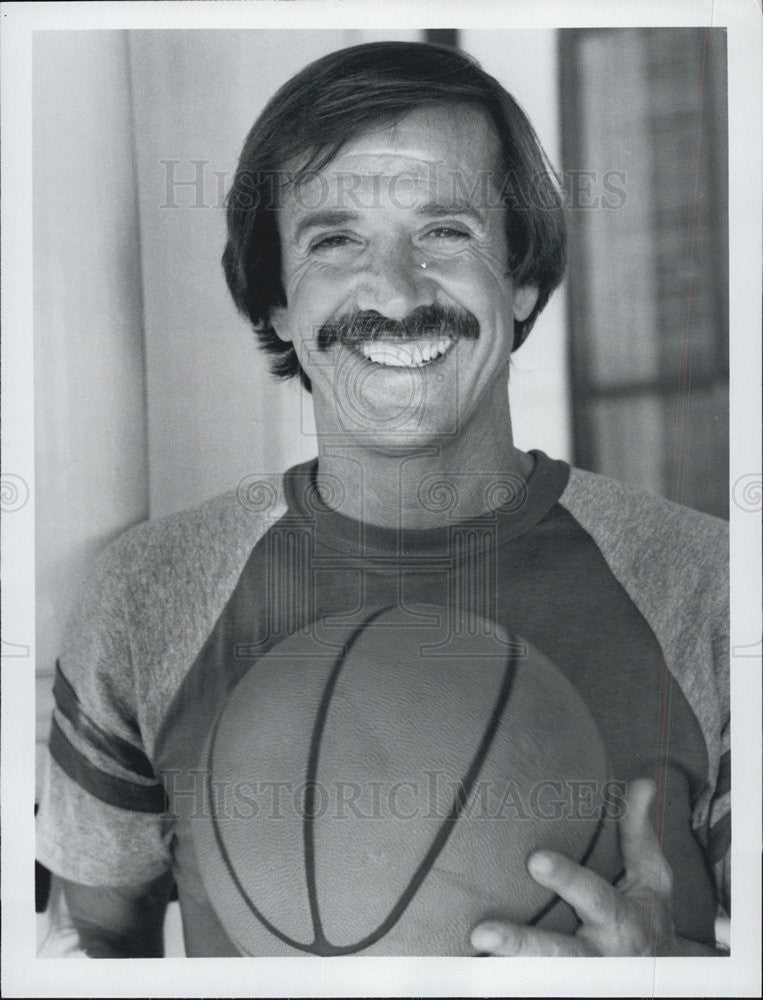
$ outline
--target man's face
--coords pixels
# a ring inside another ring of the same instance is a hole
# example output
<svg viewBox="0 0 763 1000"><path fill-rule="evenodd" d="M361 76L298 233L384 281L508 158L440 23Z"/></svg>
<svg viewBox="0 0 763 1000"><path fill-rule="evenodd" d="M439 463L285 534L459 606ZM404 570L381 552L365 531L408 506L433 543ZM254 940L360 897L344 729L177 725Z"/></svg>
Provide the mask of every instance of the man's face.
<svg viewBox="0 0 763 1000"><path fill-rule="evenodd" d="M285 189L277 217L282 249L282 274L287 306L273 311L271 321L280 338L292 342L300 362L311 381L319 433L348 435L370 447L407 451L460 435L476 419L488 419L498 380L505 387L514 320L530 314L538 294L534 287L515 289L509 276L504 211L498 204L494 176L498 144L487 118L471 108L457 105L414 110L393 126L378 127L355 138L319 173Z"/></svg>

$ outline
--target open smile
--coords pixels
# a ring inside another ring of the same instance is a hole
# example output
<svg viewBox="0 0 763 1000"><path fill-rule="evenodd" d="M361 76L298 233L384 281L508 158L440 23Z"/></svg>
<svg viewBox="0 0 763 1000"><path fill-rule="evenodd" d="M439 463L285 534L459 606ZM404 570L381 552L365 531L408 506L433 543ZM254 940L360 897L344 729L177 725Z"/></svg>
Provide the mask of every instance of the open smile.
<svg viewBox="0 0 763 1000"><path fill-rule="evenodd" d="M354 346L354 350L373 363L380 366L403 368L421 368L442 360L449 354L455 343L455 339L448 336L441 336L434 338L424 338L403 340L397 339L366 341Z"/></svg>

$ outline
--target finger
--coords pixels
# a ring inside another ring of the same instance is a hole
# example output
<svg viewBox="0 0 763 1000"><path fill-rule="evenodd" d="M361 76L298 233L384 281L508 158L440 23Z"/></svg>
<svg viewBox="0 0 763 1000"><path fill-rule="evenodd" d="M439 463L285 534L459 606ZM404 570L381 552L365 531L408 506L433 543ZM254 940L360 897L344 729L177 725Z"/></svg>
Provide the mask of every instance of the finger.
<svg viewBox="0 0 763 1000"><path fill-rule="evenodd" d="M615 918L619 895L617 890L592 870L582 867L564 856L555 852L544 851L534 853L528 860L528 871L537 882L552 890L573 907L582 923L598 926L610 924Z"/></svg>
<svg viewBox="0 0 763 1000"><path fill-rule="evenodd" d="M470 942L477 952L493 956L514 957L570 957L591 956L595 953L590 944L584 940L576 937L504 922L484 922L473 929Z"/></svg>
<svg viewBox="0 0 763 1000"><path fill-rule="evenodd" d="M652 825L651 812L656 792L655 783L646 779L637 779L630 784L626 798L626 809L620 824L620 834L623 860L626 873L625 886L631 886L639 884L664 897L669 897L672 891L672 872L659 844Z"/></svg>

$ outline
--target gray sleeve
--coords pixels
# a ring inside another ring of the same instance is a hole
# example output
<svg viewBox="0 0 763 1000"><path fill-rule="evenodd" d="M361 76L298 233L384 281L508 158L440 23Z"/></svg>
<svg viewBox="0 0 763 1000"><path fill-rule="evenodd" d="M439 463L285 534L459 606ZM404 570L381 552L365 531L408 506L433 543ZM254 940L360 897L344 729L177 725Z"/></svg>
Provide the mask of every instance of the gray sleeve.
<svg viewBox="0 0 763 1000"><path fill-rule="evenodd" d="M575 468L560 501L595 542L611 570L655 633L669 670L685 696L700 725L709 757L706 787L693 807L692 824L716 876L719 898L729 906L730 799L729 736L730 717L729 634L729 542L727 523L645 492Z"/></svg>
<svg viewBox="0 0 763 1000"><path fill-rule="evenodd" d="M118 541L97 559L75 605L62 647L56 686L56 699L37 821L37 857L55 874L89 885L141 884L169 869L169 827L162 803L163 793L151 770L138 725L129 635L123 614L124 546Z"/></svg>

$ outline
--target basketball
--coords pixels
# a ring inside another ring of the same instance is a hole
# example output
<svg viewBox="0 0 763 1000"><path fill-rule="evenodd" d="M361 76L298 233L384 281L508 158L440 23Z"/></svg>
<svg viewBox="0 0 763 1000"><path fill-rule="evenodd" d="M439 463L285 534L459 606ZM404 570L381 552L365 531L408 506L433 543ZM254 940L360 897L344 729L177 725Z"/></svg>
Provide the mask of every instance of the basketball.
<svg viewBox="0 0 763 1000"><path fill-rule="evenodd" d="M496 917L570 933L578 922L570 906L534 881L526 871L527 856L538 847L558 850L613 882L621 866L611 802L607 756L595 722L579 694L554 665L530 643L484 618L426 604L365 611L361 619L319 623L278 643L253 663L228 697L203 746L200 765L206 783L207 807L192 823L195 850L208 896L228 936L243 955L473 955L469 932L478 921Z"/></svg>

